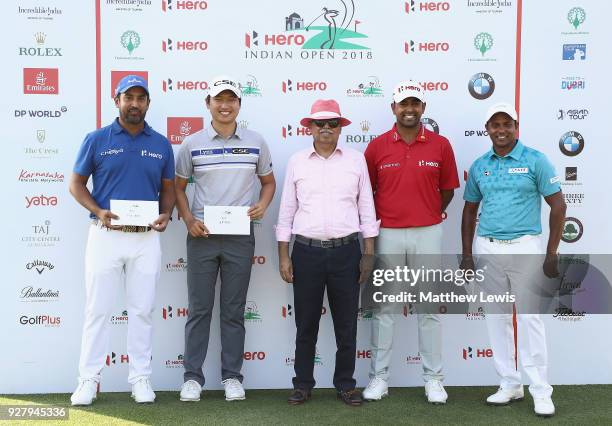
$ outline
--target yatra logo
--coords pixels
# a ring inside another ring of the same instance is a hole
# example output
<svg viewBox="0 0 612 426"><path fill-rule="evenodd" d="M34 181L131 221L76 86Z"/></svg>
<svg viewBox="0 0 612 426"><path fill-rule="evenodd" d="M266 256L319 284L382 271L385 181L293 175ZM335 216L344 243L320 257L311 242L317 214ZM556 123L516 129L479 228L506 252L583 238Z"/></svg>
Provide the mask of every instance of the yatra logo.
<svg viewBox="0 0 612 426"><path fill-rule="evenodd" d="M187 269L187 261L182 258L178 258L176 262L166 264L166 271L169 272L185 272Z"/></svg>
<svg viewBox="0 0 612 426"><path fill-rule="evenodd" d="M415 42L414 40L410 40L404 43L404 53L410 55L415 52L424 53L445 53L449 51L450 47L449 42Z"/></svg>
<svg viewBox="0 0 612 426"><path fill-rule="evenodd" d="M148 71L111 71L111 86L110 88L111 98L115 98L115 91L117 87L120 80L124 77L128 75L135 75L139 77L148 82Z"/></svg>
<svg viewBox="0 0 612 426"><path fill-rule="evenodd" d="M59 297L60 293L59 290L52 290L48 289L44 292L40 287L36 290L31 286L26 286L21 290L20 294L20 298L22 302L43 302L56 301Z"/></svg>
<svg viewBox="0 0 612 426"><path fill-rule="evenodd" d="M244 320L253 323L261 323L262 321L261 315L259 313L256 303L252 301L247 301L245 307L244 316Z"/></svg>
<svg viewBox="0 0 612 426"><path fill-rule="evenodd" d="M486 73L478 73L473 75L470 79L468 83L468 89L471 96L479 100L483 100L489 98L493 93L495 89L495 82L492 76Z"/></svg>
<svg viewBox="0 0 612 426"><path fill-rule="evenodd" d="M559 147L562 153L566 155L571 157L576 156L580 154L584 148L584 137L579 133L575 131L570 131L562 135L559 141Z"/></svg>
<svg viewBox="0 0 612 426"><path fill-rule="evenodd" d="M586 44L563 44L562 57L563 60L577 61L586 60Z"/></svg>
<svg viewBox="0 0 612 426"><path fill-rule="evenodd" d="M114 352L111 352L106 358L105 362L107 366L112 366L118 364L128 364L129 362L129 356L126 354L119 354L119 355Z"/></svg>
<svg viewBox="0 0 612 426"><path fill-rule="evenodd" d="M378 77L376 76L369 76L365 82L360 82L356 84L356 88L348 89L346 91L346 95L349 97L383 97L384 95L382 86Z"/></svg>
<svg viewBox="0 0 612 426"><path fill-rule="evenodd" d="M586 316L586 311L575 311L568 307L564 306L556 309L554 315L553 313L553 317L561 321L571 321L573 322L583 320Z"/></svg>
<svg viewBox="0 0 612 426"><path fill-rule="evenodd" d="M31 197L25 196L26 208L29 208L33 206L56 206L58 202L57 196L50 196L48 197L42 194L38 196L33 196Z"/></svg>
<svg viewBox="0 0 612 426"><path fill-rule="evenodd" d="M589 109L568 109L570 110L559 109L557 117L558 120L564 120L566 117L570 120L584 120L589 114Z"/></svg>
<svg viewBox="0 0 612 426"><path fill-rule="evenodd" d="M422 359L419 353L415 355L408 355L406 358L406 363L409 365L417 365L421 364L422 360Z"/></svg>
<svg viewBox="0 0 612 426"><path fill-rule="evenodd" d="M38 260L38 259L28 263L25 266L27 270L31 270L34 269L40 276L45 270L53 270L55 267L51 262L43 260Z"/></svg>
<svg viewBox="0 0 612 426"><path fill-rule="evenodd" d="M130 57L116 57L116 59L145 59L140 57L132 57L132 53L141 45L141 40L140 36L138 32L131 30L123 32L120 38L120 42L122 47L126 49Z"/></svg>
<svg viewBox="0 0 612 426"><path fill-rule="evenodd" d="M574 243L578 241L582 237L583 233L583 225L579 219L572 217L566 217L565 220L561 239L567 243Z"/></svg>
<svg viewBox="0 0 612 426"><path fill-rule="evenodd" d="M282 127L282 138L285 139L295 136L311 136L312 134L309 128L302 126L295 126L290 124L286 124L288 125Z"/></svg>
<svg viewBox="0 0 612 426"><path fill-rule="evenodd" d="M586 20L587 15L585 10L581 7L573 7L568 11L567 16L567 21L574 29L574 31L568 32L562 32L563 35L583 35L590 34L587 32L577 30Z"/></svg>
<svg viewBox="0 0 612 426"><path fill-rule="evenodd" d="M416 12L448 12L450 9L450 2L440 2L426 1L416 2L415 0L405 1L405 12L410 15Z"/></svg>
<svg viewBox="0 0 612 426"><path fill-rule="evenodd" d="M208 50L208 43L205 41L174 41L168 37L166 40L162 40L162 51L166 53L169 52L177 51L198 52L202 52Z"/></svg>
<svg viewBox="0 0 612 426"><path fill-rule="evenodd" d="M205 81L198 81L182 80L176 81L170 78L162 81L162 92L175 91L204 91L209 89L208 83Z"/></svg>
<svg viewBox="0 0 612 426"><path fill-rule="evenodd" d="M425 127L427 129L437 134L441 133L440 132L440 129L438 124L434 119L430 118L423 118L422 117L421 122Z"/></svg>
<svg viewBox="0 0 612 426"><path fill-rule="evenodd" d="M371 359L372 355L371 350L361 350L357 349L356 352L356 359Z"/></svg>
<svg viewBox="0 0 612 426"><path fill-rule="evenodd" d="M124 325L128 323L128 312L127 310L123 310L119 315L112 315L110 318L110 323L114 325Z"/></svg>
<svg viewBox="0 0 612 426"><path fill-rule="evenodd" d="M483 320L485 319L485 315L483 307L478 307L477 311L473 311L469 312L466 313L466 320Z"/></svg>
<svg viewBox="0 0 612 426"><path fill-rule="evenodd" d="M247 75L247 79L245 83L239 83L239 87L241 91L243 97L261 97L262 95L261 90L256 77L252 75Z"/></svg>
<svg viewBox="0 0 612 426"><path fill-rule="evenodd" d="M168 320L174 318L176 314L176 318L185 317L189 316L188 315L188 308L178 308L174 309L172 306L168 305L168 306L162 308L162 317L164 320Z"/></svg>
<svg viewBox="0 0 612 426"><path fill-rule="evenodd" d="M204 121L202 117L167 117L167 137L171 144L178 145L182 143L186 137L203 129L204 127Z"/></svg>
<svg viewBox="0 0 612 426"><path fill-rule="evenodd" d="M512 7L512 0L468 0L466 5L470 8L475 8L475 13L502 13L504 10L501 8L507 8Z"/></svg>
<svg viewBox="0 0 612 426"><path fill-rule="evenodd" d="M585 79L581 77L564 77L561 81L561 89L570 91L581 90L585 90Z"/></svg>
<svg viewBox="0 0 612 426"><path fill-rule="evenodd" d="M356 18L355 4L354 0L336 0L333 5L337 8L332 8L327 5L318 9L323 11L316 16L305 19L299 14L295 12L285 15L284 20L285 33L264 34L253 29L245 34L244 43L247 49L244 54L244 59L293 59L294 57L305 60L332 60L336 59L347 60L372 60L373 56L369 47L356 43L356 39L368 39L367 35L358 31L358 26L363 22Z"/></svg>
<svg viewBox="0 0 612 426"><path fill-rule="evenodd" d="M359 124L362 134L349 134L345 135L345 143L369 143L380 135L374 134L369 134L370 129L371 125L370 121L366 120L362 120Z"/></svg>
<svg viewBox="0 0 612 426"><path fill-rule="evenodd" d="M474 349L468 346L462 350L462 356L464 360L467 360L475 358L493 358L493 353L492 349L488 348L482 349Z"/></svg>
<svg viewBox="0 0 612 426"><path fill-rule="evenodd" d="M479 62L488 61L496 61L496 59L489 58L485 58L485 56L489 50L491 50L494 45L494 40L491 34L486 32L481 32L474 37L473 41L473 45L476 50L480 52L481 56L477 58L471 58L467 60L472 61Z"/></svg>
<svg viewBox="0 0 612 426"><path fill-rule="evenodd" d="M62 9L58 9L57 7L43 7L39 6L33 7L24 7L18 6L18 13L26 15L26 18L30 20L53 20L57 16L62 15Z"/></svg>
<svg viewBox="0 0 612 426"><path fill-rule="evenodd" d="M59 73L57 68L23 68L23 94L50 94L57 95L59 92Z"/></svg>
<svg viewBox="0 0 612 426"><path fill-rule="evenodd" d="M176 359L171 359L164 361L164 367L169 368L183 368L184 361L184 357L183 354L179 354Z"/></svg>
<svg viewBox="0 0 612 426"><path fill-rule="evenodd" d="M262 351L256 351L252 352L245 352L243 355L243 359L246 361L261 361L265 360L266 356L266 353Z"/></svg>
<svg viewBox="0 0 612 426"><path fill-rule="evenodd" d="M45 315L41 315L33 316L23 315L19 317L19 322L21 325L32 326L55 327L59 327L61 323L61 317L57 316L52 316L44 314Z"/></svg>
<svg viewBox="0 0 612 426"><path fill-rule="evenodd" d="M316 91L327 91L327 82L294 82L288 79L288 80L282 82L281 89L283 93L287 93L302 91L307 91L311 92Z"/></svg>
<svg viewBox="0 0 612 426"><path fill-rule="evenodd" d="M33 183L59 183L64 182L64 174L57 172L35 172L22 169L19 175L18 180L22 182Z"/></svg>
<svg viewBox="0 0 612 426"><path fill-rule="evenodd" d="M38 32L34 34L34 38L37 45L37 47L19 47L19 55L22 56L55 57L62 56L61 48L42 47L45 43L47 35L42 32Z"/></svg>
<svg viewBox="0 0 612 426"><path fill-rule="evenodd" d="M206 10L208 7L208 3L205 1L176 0L175 0L162 0L162 12L181 11L187 11L196 12Z"/></svg>

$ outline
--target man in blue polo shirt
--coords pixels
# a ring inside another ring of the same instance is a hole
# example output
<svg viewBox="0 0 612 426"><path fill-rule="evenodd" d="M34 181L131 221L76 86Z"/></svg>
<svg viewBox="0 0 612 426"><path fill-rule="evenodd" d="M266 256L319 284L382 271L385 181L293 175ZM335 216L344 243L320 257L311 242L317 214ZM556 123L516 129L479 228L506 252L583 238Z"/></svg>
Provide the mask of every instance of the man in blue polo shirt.
<svg viewBox="0 0 612 426"><path fill-rule="evenodd" d="M482 205L474 251L476 255L482 255L479 267L485 274L483 288L490 294L503 294L506 290L516 296L518 357L516 356L511 306L500 313L489 314L496 306L486 306L487 312L486 320L496 369L502 381L497 392L486 399L489 405L505 405L513 401L524 399L523 386L516 362L518 358L531 383L529 389L534 401L535 414L542 416L552 416L556 412L551 398L552 390L547 377L547 351L544 325L536 311L528 307L535 296L528 291L541 283L536 282L542 270L547 277L557 277L557 252L562 232L566 207L554 169L544 154L523 144L518 139L518 115L511 105L503 103L491 106L486 117L486 127L493 144L492 149L476 160L470 168L464 195L465 204L462 219L463 269L473 269L472 250L479 206ZM549 223L550 227L545 256L536 256L544 253L541 235L541 202L542 196L550 207ZM533 267L533 259L544 259L543 264L538 263Z"/></svg>
<svg viewBox="0 0 612 426"><path fill-rule="evenodd" d="M129 316L127 349L129 360L129 382L132 386L132 397L139 403L151 403L156 399L149 378L151 374L152 331L155 290L160 271L161 257L159 233L166 229L175 201L174 182L174 158L171 146L166 138L153 130L144 120L150 101L147 83L140 76L128 75L120 81L115 91L115 104L119 111L119 117L111 124L87 135L79 151L70 183L70 192L77 201L90 212L91 223L89 230L85 259L86 303L79 368L79 385L71 397L72 405L90 405L95 399L101 372L108 352L109 338L109 321L119 288L125 283L127 309ZM113 225L112 220L121 219L109 209L111 200L155 201L159 206L159 216L147 226ZM86 186L91 175L93 182L92 193Z"/></svg>

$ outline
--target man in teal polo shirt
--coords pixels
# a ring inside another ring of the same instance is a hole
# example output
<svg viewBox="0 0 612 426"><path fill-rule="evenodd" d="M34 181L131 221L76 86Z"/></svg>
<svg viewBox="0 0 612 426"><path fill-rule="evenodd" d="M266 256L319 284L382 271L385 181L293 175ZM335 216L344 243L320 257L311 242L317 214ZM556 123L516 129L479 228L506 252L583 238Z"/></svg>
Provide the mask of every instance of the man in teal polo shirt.
<svg viewBox="0 0 612 426"><path fill-rule="evenodd" d="M523 368L531 381L529 390L534 400L535 414L542 416L552 416L556 412L551 398L552 390L547 378L547 351L544 325L538 314L531 308L527 308L534 296L527 291L540 283L533 282L542 268L547 277L557 277L557 252L562 232L566 207L554 169L544 154L521 143L518 139L518 115L511 105L503 103L491 106L486 117L486 127L493 144L492 149L475 161L470 169L464 195L465 204L462 219L463 269L473 269L472 250L479 206L482 205L474 253L482 256L483 262L478 265L485 273L484 289L490 293L499 294L508 291L516 295L518 354ZM516 361L512 308L500 314L487 312L486 320L496 369L501 378L500 390L486 399L489 405L505 405L513 401L523 399L523 388ZM541 219L541 197L550 205L549 234L545 257L535 256L543 254ZM532 259L543 259L544 263L531 266ZM487 306L488 310L498 307Z"/></svg>

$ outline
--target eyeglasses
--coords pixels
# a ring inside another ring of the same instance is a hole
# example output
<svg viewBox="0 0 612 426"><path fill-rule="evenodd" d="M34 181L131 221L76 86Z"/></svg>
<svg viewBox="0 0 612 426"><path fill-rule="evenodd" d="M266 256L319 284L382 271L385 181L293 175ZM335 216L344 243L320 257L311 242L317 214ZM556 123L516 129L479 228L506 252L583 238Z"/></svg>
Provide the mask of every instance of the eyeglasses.
<svg viewBox="0 0 612 426"><path fill-rule="evenodd" d="M312 123L316 125L317 127L322 128L327 124L330 128L337 128L340 124L340 120L338 119L330 119L326 120L312 120Z"/></svg>

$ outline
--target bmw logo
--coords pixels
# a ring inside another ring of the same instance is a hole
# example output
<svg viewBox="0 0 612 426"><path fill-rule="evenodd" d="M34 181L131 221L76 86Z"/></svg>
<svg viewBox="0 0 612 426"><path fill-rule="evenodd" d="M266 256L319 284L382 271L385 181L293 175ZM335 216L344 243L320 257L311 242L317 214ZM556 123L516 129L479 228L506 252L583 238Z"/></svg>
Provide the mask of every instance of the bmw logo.
<svg viewBox="0 0 612 426"><path fill-rule="evenodd" d="M575 131L571 131L566 133L560 138L559 143L559 147L563 154L567 156L576 156L581 153L584 147L584 140L583 136L579 133Z"/></svg>
<svg viewBox="0 0 612 426"><path fill-rule="evenodd" d="M427 129L433 131L434 133L439 134L439 127L438 123L434 120L430 118L422 118L421 122Z"/></svg>
<svg viewBox="0 0 612 426"><path fill-rule="evenodd" d="M468 86L469 91L472 97L479 100L483 100L489 98L493 93L495 89L495 82L492 76L486 73L478 73L473 75L469 81Z"/></svg>

